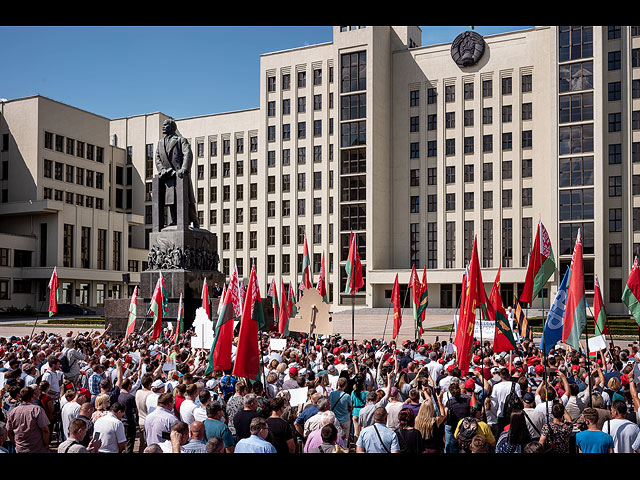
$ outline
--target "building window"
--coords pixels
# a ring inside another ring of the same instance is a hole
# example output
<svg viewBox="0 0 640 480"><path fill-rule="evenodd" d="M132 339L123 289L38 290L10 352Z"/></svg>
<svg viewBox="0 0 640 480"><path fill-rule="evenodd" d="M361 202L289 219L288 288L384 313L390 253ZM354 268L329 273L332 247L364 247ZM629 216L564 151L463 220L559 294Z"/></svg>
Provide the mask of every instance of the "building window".
<svg viewBox="0 0 640 480"><path fill-rule="evenodd" d="M507 267L512 267L513 262L512 235L512 219L508 218L503 218L502 223L502 266Z"/></svg>
<svg viewBox="0 0 640 480"><path fill-rule="evenodd" d="M472 83L465 83L464 86L464 99L467 100L472 100L474 97L474 84Z"/></svg>
<svg viewBox="0 0 640 480"><path fill-rule="evenodd" d="M74 267L74 250L73 246L74 242L73 240L74 232L74 225L68 224L64 224L63 235L63 267Z"/></svg>
<svg viewBox="0 0 640 480"><path fill-rule="evenodd" d="M411 107L415 107L419 106L419 90L413 90L411 91L410 92L410 105Z"/></svg>
<svg viewBox="0 0 640 480"><path fill-rule="evenodd" d="M446 208L446 211L455 211L455 193L448 193L445 198L446 202L445 204Z"/></svg>
<svg viewBox="0 0 640 480"><path fill-rule="evenodd" d="M522 78L522 92L531 92L532 90L532 76L533 75L529 74L527 75L523 75Z"/></svg>
<svg viewBox="0 0 640 480"><path fill-rule="evenodd" d="M446 223L445 258L445 268L455 268L455 221L450 221Z"/></svg>
<svg viewBox="0 0 640 480"><path fill-rule="evenodd" d="M455 112L446 112L445 115L445 128L455 128Z"/></svg>
<svg viewBox="0 0 640 480"><path fill-rule="evenodd" d="M427 157L433 157L437 156L437 141L433 140L434 141L428 141L427 144Z"/></svg>
<svg viewBox="0 0 640 480"><path fill-rule="evenodd" d="M437 185L437 167L431 167L427 169L427 181L428 185Z"/></svg>
<svg viewBox="0 0 640 480"><path fill-rule="evenodd" d="M450 103L455 101L455 85L448 85L446 86L445 87L445 101L446 103Z"/></svg>
<svg viewBox="0 0 640 480"><path fill-rule="evenodd" d="M268 89L267 87L268 92L275 92L276 88L276 80L275 76L269 76L267 79L267 83Z"/></svg>
<svg viewBox="0 0 640 480"><path fill-rule="evenodd" d="M455 139L446 139L445 144L445 152L446 156L455 155Z"/></svg>
<svg viewBox="0 0 640 480"><path fill-rule="evenodd" d="M435 194L431 194L427 195L427 211L430 212L436 212L437 210L437 195Z"/></svg>
<svg viewBox="0 0 640 480"><path fill-rule="evenodd" d="M419 268L419 260L420 242L419 223L410 223L410 251L411 263L417 268Z"/></svg>
<svg viewBox="0 0 640 480"><path fill-rule="evenodd" d="M435 88L428 88L427 91L427 103L430 104L435 104L437 100L437 89Z"/></svg>
<svg viewBox="0 0 640 480"><path fill-rule="evenodd" d="M483 163L483 181L492 181L493 179L493 163Z"/></svg>
<svg viewBox="0 0 640 480"><path fill-rule="evenodd" d="M574 153L593 152L593 124L586 124L584 125L560 127L559 132L559 155Z"/></svg>
<svg viewBox="0 0 640 480"><path fill-rule="evenodd" d="M512 133L508 132L502 134L502 150L509 151L507 150L512 150Z"/></svg>
<svg viewBox="0 0 640 480"><path fill-rule="evenodd" d="M508 208L512 207L512 190L510 189L503 189L502 192L502 207L504 208Z"/></svg>
<svg viewBox="0 0 640 480"><path fill-rule="evenodd" d="M419 213L420 209L419 208L420 202L419 204L420 197L418 196L411 196L410 199L410 213Z"/></svg>
<svg viewBox="0 0 640 480"><path fill-rule="evenodd" d="M410 132L419 132L419 117L417 116L414 116L410 117Z"/></svg>
<svg viewBox="0 0 640 480"><path fill-rule="evenodd" d="M622 232L622 208L614 208L609 210L609 232Z"/></svg>
<svg viewBox="0 0 640 480"><path fill-rule="evenodd" d="M609 197L616 197L622 195L622 176L609 176Z"/></svg>
<svg viewBox="0 0 640 480"><path fill-rule="evenodd" d="M585 121L593 120L593 92L588 92L579 94L563 95L559 97L559 123L563 123Z"/></svg>
<svg viewBox="0 0 640 480"><path fill-rule="evenodd" d="M523 159L522 162L522 177L524 178L528 178L532 177L532 160L530 159Z"/></svg>
<svg viewBox="0 0 640 480"><path fill-rule="evenodd" d="M493 191L484 191L483 194L483 209L492 209L493 207Z"/></svg>
<svg viewBox="0 0 640 480"><path fill-rule="evenodd" d="M483 108L483 124L486 125L492 124L492 107L485 107L487 108Z"/></svg>
<svg viewBox="0 0 640 480"><path fill-rule="evenodd" d="M411 142L410 145L410 158L419 158L420 155L419 142Z"/></svg>
<svg viewBox="0 0 640 480"><path fill-rule="evenodd" d="M502 164L502 178L505 179L511 179L512 177L512 161L503 161Z"/></svg>
<svg viewBox="0 0 640 480"><path fill-rule="evenodd" d="M490 135L483 135L483 152L492 152L493 150L493 135L489 134Z"/></svg>
<svg viewBox="0 0 640 480"><path fill-rule="evenodd" d="M559 92L562 93L572 91L585 90L593 88L593 61L586 61L588 62L573 63L559 66Z"/></svg>
<svg viewBox="0 0 640 480"><path fill-rule="evenodd" d="M483 220L483 268L492 268L493 264L493 220Z"/></svg>
<svg viewBox="0 0 640 480"><path fill-rule="evenodd" d="M366 52L364 51L341 55L341 93L345 93L362 90L366 90Z"/></svg>
<svg viewBox="0 0 640 480"><path fill-rule="evenodd" d="M447 166L445 170L445 182L446 184L450 184L455 183L455 166Z"/></svg>
<svg viewBox="0 0 640 480"><path fill-rule="evenodd" d="M437 114L429 114L427 117L427 130L429 131L433 131L437 130Z"/></svg>
<svg viewBox="0 0 640 480"><path fill-rule="evenodd" d="M470 110L465 110L464 113L464 126L466 127L470 127L474 126L474 110L472 109Z"/></svg>
<svg viewBox="0 0 640 480"><path fill-rule="evenodd" d="M482 94L483 98L484 98L492 97L492 80L483 80L482 83Z"/></svg>
<svg viewBox="0 0 640 480"><path fill-rule="evenodd" d="M622 243L614 243L609 245L609 267L622 267Z"/></svg>
<svg viewBox="0 0 640 480"><path fill-rule="evenodd" d="M522 191L522 205L523 207L528 206L532 206L532 188L523 188Z"/></svg>
<svg viewBox="0 0 640 480"><path fill-rule="evenodd" d="M621 67L621 52L619 51L616 51L612 52L608 52L608 70L610 71L619 70Z"/></svg>
<svg viewBox="0 0 640 480"><path fill-rule="evenodd" d="M522 119L523 121L532 119L532 103L526 103L522 104Z"/></svg>
<svg viewBox="0 0 640 480"><path fill-rule="evenodd" d="M508 95L512 94L512 78L510 77L506 77L502 78L502 94L504 95Z"/></svg>
<svg viewBox="0 0 640 480"><path fill-rule="evenodd" d="M427 242L428 268L433 269L437 268L437 258L438 254L437 249L437 222L429 222L427 225Z"/></svg>
<svg viewBox="0 0 640 480"><path fill-rule="evenodd" d="M502 108L502 122L504 123L508 123L512 121L512 106L510 105L504 105Z"/></svg>
<svg viewBox="0 0 640 480"><path fill-rule="evenodd" d="M621 115L620 111L615 113L610 113L608 116L608 131L611 132L621 131L621 127L622 123Z"/></svg>
<svg viewBox="0 0 640 480"><path fill-rule="evenodd" d="M467 210L473 210L474 206L474 192L465 192L464 195L464 209Z"/></svg>
<svg viewBox="0 0 640 480"><path fill-rule="evenodd" d="M532 130L527 130L522 132L522 147L523 149L528 148L532 148Z"/></svg>

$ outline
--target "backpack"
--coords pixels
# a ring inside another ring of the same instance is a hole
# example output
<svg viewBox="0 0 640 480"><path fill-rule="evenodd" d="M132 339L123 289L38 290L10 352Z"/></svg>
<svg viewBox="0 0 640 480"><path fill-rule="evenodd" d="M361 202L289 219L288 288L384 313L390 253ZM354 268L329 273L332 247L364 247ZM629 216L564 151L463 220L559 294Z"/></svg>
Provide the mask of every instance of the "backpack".
<svg viewBox="0 0 640 480"><path fill-rule="evenodd" d="M471 417L465 417L460 424L459 433L457 440L459 445L461 449L466 450L470 449L471 442L473 438L478 432L478 419Z"/></svg>
<svg viewBox="0 0 640 480"><path fill-rule="evenodd" d="M516 382L512 382L511 391L505 400L502 412L502 416L507 419L510 419L511 413L515 410L523 410L524 406L522 401L515 391Z"/></svg>
<svg viewBox="0 0 640 480"><path fill-rule="evenodd" d="M59 358L61 363L60 362L61 371L64 373L69 373L70 371L70 364L67 353L62 353Z"/></svg>

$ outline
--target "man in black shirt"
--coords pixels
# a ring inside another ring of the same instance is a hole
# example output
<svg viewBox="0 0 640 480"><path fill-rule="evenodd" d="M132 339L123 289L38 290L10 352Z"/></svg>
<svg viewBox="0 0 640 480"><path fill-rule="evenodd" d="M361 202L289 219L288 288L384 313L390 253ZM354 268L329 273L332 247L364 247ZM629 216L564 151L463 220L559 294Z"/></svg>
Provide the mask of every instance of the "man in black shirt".
<svg viewBox="0 0 640 480"><path fill-rule="evenodd" d="M129 392L131 385L131 381L129 378L125 378L122 382L119 395L117 401L125 406L125 414L122 419L125 429L125 434L127 439L126 444L126 453L133 453L136 437L137 423L137 408L135 398L135 396Z"/></svg>
<svg viewBox="0 0 640 480"><path fill-rule="evenodd" d="M244 438L249 438L251 435L250 428L251 420L256 417L260 416L257 410L258 404L257 396L253 393L250 393L244 396L244 408L234 415L233 421L236 432L234 439L237 441Z"/></svg>

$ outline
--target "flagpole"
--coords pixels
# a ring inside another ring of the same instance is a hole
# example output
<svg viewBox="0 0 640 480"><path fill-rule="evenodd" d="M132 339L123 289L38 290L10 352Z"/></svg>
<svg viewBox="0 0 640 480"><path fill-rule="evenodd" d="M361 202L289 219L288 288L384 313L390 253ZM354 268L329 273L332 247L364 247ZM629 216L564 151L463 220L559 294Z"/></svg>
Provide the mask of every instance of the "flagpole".
<svg viewBox="0 0 640 480"><path fill-rule="evenodd" d="M459 312L462 295L461 294L457 300L458 301L456 309L456 313L459 317ZM450 332L450 336L449 338L450 344L453 339L453 332L455 324L456 323L453 323ZM464 283L462 286L463 290L465 287Z"/></svg>
<svg viewBox="0 0 640 480"><path fill-rule="evenodd" d="M355 348L355 337L354 333L355 323L355 293L352 289L351 298L352 296L352 348Z"/></svg>
<svg viewBox="0 0 640 480"><path fill-rule="evenodd" d="M389 314L391 306L391 304L390 302L388 309L388 311L386 317L385 324L383 332L382 342L384 343L384 338L386 334L386 330L388 321Z"/></svg>

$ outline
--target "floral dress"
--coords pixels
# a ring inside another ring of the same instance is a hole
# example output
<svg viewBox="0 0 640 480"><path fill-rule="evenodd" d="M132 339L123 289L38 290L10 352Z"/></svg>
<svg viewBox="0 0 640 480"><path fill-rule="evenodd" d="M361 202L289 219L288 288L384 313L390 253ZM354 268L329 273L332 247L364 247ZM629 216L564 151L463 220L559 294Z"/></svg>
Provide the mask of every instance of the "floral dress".
<svg viewBox="0 0 640 480"><path fill-rule="evenodd" d="M542 428L540 435L546 437L545 443L545 447L550 447L554 453L569 453L570 447L570 438L573 430L573 426L570 422L565 422L561 424L552 423L550 424L545 423Z"/></svg>

